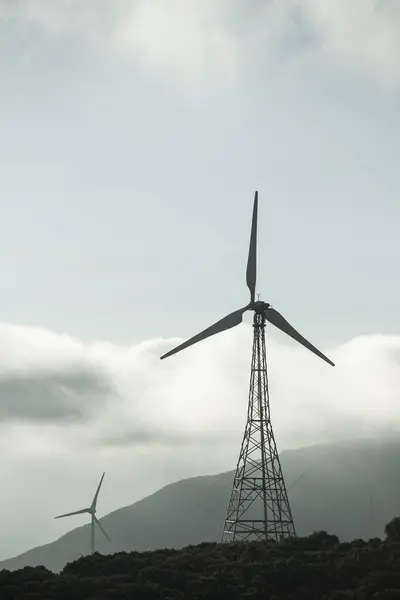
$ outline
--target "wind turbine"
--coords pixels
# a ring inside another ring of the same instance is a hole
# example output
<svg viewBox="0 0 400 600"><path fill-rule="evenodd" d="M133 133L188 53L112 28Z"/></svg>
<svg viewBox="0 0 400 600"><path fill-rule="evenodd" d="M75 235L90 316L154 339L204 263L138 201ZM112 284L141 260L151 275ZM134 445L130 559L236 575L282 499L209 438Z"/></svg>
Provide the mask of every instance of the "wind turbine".
<svg viewBox="0 0 400 600"><path fill-rule="evenodd" d="M245 306L231 313L211 326L165 354L160 359L164 359L200 341L229 329L240 324L246 311L253 311L253 346L247 421L238 461L221 541L276 539L296 534L271 423L267 371L265 340L265 325L267 321L295 340L332 366L335 364L293 328L283 316L268 303L256 299L258 194L256 190L254 200L252 222L246 276L246 282L250 292L250 302Z"/></svg>
<svg viewBox="0 0 400 600"><path fill-rule="evenodd" d="M303 472L295 481L291 483L287 489L288 492L293 488L303 479L306 474L306 472Z"/></svg>
<svg viewBox="0 0 400 600"><path fill-rule="evenodd" d="M75 515L87 513L91 515L91 553L94 553L95 549L95 524L96 524L110 543L111 541L108 535L104 529L100 522L95 515L98 496L105 474L103 473L99 483L97 489L90 507L69 513L63 514L55 517L56 519Z"/></svg>

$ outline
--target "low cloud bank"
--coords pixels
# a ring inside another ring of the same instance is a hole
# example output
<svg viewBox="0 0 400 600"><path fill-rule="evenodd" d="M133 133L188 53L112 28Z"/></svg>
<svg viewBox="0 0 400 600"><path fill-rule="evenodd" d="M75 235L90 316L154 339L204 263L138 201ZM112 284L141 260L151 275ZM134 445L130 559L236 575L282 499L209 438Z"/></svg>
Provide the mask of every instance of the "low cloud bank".
<svg viewBox="0 0 400 600"><path fill-rule="evenodd" d="M0 432L7 433L8 424L29 426L32 432L58 429L60 438L75 444L115 446L134 445L183 445L205 443L223 444L236 437L243 428L246 410L251 349L251 328L245 325L204 342L161 362L159 357L178 340L152 340L130 347L123 347L104 342L87 343L45 330L2 324L0 328ZM332 368L301 347L283 344L273 338L268 340L268 358L272 416L280 445L284 447L354 435L365 435L399 426L398 390L400 385L400 337L371 335L358 338L326 352L335 359L336 367Z"/></svg>

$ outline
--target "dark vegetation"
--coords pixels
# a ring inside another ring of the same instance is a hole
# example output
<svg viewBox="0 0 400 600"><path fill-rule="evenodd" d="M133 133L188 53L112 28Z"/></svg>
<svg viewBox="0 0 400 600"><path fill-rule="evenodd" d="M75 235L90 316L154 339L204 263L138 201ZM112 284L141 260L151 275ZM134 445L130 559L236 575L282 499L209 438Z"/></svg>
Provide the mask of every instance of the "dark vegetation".
<svg viewBox="0 0 400 600"><path fill-rule="evenodd" d="M58 575L42 567L28 567L12 572L5 570L0 571L0 600L43 600L58 599L91 600L126 599L149 600L188 600L192 599L227 600L281 600L351 600L400 600L400 518L396 517L385 526L386 540L375 538L366 542L360 539L343 543L334 535L321 531L306 537L295 538L277 543L234 543L228 544L206 543L177 550L158 550L150 552L122 552L105 556L97 553L68 564Z"/></svg>

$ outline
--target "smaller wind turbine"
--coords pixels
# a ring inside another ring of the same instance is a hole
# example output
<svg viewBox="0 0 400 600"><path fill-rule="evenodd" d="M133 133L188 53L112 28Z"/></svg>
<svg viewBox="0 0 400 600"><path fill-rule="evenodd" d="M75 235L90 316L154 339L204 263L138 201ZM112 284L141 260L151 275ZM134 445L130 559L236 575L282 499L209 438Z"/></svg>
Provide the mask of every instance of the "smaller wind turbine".
<svg viewBox="0 0 400 600"><path fill-rule="evenodd" d="M104 529L100 522L95 515L98 496L105 474L104 472L101 478L97 489L93 499L92 503L89 508L85 508L77 511L60 515L55 517L56 519L75 515L87 513L91 515L91 553L94 553L95 549L95 524L96 524L110 543L111 541L108 535Z"/></svg>
<svg viewBox="0 0 400 600"><path fill-rule="evenodd" d="M295 481L291 483L287 489L287 493L288 492L299 483L302 478L306 475L306 472L303 472Z"/></svg>

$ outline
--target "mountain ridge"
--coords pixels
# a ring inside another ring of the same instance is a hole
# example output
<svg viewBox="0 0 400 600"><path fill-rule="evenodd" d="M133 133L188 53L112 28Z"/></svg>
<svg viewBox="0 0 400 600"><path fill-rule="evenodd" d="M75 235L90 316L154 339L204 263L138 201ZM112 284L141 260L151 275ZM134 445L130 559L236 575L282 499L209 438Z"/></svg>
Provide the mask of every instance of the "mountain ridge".
<svg viewBox="0 0 400 600"><path fill-rule="evenodd" d="M280 456L288 488L304 472L305 476L290 492L290 500L298 534L307 535L317 530L326 530L336 533L343 541L363 537L376 537L383 534L383 527L395 514L400 513L400 474L397 467L400 456L400 442L394 438L370 440L365 439L333 444L314 445L283 451ZM222 473L186 478L169 484L132 504L121 507L99 518L111 538L111 543L97 535L96 549L103 554L125 551L148 551L160 548L178 548L197 543L219 541L235 471L226 471ZM13 570L27 566L43 565L53 571L59 571L66 564L89 552L90 537L89 525L85 524L73 529L54 541L31 549L16 556L0 562L0 568ZM372 494L379 504L379 514L372 515L368 494Z"/></svg>

